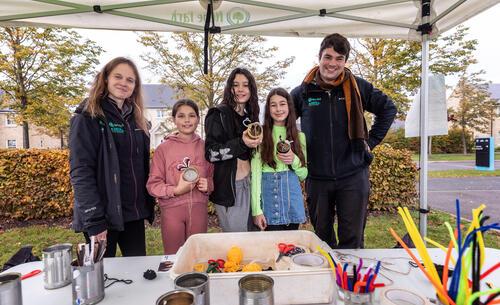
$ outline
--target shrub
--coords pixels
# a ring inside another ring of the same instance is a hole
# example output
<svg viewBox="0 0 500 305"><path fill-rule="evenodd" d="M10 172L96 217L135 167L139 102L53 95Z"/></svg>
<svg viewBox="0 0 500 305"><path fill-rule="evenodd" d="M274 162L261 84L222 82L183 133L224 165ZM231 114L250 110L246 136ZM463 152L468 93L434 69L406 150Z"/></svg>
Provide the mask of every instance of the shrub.
<svg viewBox="0 0 500 305"><path fill-rule="evenodd" d="M390 147L392 146L381 144L374 151L375 157L370 167L370 174L371 192L369 202L369 210L394 210L399 206L416 206L417 202L416 182L417 174L417 169L411 158L411 152L408 150L399 150Z"/></svg>
<svg viewBox="0 0 500 305"><path fill-rule="evenodd" d="M420 149L420 138L416 137L409 138L405 138L405 128L400 128L395 130L394 129L390 129L383 141L383 143L388 144L392 147L396 149L404 149L409 150L414 153L418 153Z"/></svg>
<svg viewBox="0 0 500 305"><path fill-rule="evenodd" d="M0 150L0 215L22 220L45 218L51 219L71 215L72 209L73 195L69 177L68 150L38 150L34 149L20 150Z"/></svg>
<svg viewBox="0 0 500 305"><path fill-rule="evenodd" d="M40 219L50 219L72 215L73 195L69 177L68 150L38 150L34 149L26 150L0 150L0 216L11 217L19 220ZM411 152L407 150L400 150L394 149L387 145L380 145L374 151L375 157L370 169L371 194L369 206L370 210L393 210L398 206L408 206L415 205L417 201L416 190L416 168L411 159ZM215 211L214 205L209 204L209 213L214 215Z"/></svg>
<svg viewBox="0 0 500 305"><path fill-rule="evenodd" d="M448 130L448 135L436 136L432 136L432 153L463 153L462 133L461 129L457 128L452 128ZM472 152L474 141L473 136L471 132L466 132L465 138L466 142L467 152Z"/></svg>
<svg viewBox="0 0 500 305"><path fill-rule="evenodd" d="M447 135L437 136L432 136L432 153L462 153L463 149L461 129L459 128L450 128ZM414 153L419 153L420 149L420 138L416 137L409 138L405 138L405 128L400 128L396 130L390 129L383 141L383 143L391 145L391 147L398 149L407 149ZM466 132L466 139L467 151L471 152L474 145L473 136L471 132Z"/></svg>

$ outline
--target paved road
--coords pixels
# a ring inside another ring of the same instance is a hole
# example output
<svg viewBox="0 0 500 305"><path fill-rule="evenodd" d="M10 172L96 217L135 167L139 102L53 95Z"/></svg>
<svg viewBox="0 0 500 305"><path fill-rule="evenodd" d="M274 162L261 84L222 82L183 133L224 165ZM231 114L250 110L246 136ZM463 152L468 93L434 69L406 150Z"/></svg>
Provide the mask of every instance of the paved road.
<svg viewBox="0 0 500 305"><path fill-rule="evenodd" d="M461 205L462 217L470 220L472 217L471 210L483 203L487 206L485 214L490 216L492 221L500 221L500 177L469 177L467 178L429 178L428 183L428 203L431 208L446 211L455 214L455 202L456 198L460 199Z"/></svg>
<svg viewBox="0 0 500 305"><path fill-rule="evenodd" d="M428 167L429 171L444 170L470 169L474 169L475 167L475 161L432 161L428 163ZM496 160L495 163L495 169L500 169L500 160Z"/></svg>

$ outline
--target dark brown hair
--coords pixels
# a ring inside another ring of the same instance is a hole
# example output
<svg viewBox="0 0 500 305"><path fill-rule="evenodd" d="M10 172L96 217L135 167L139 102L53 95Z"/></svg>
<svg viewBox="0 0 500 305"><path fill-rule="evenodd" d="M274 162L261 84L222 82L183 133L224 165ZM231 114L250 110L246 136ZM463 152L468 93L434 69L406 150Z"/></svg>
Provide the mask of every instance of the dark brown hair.
<svg viewBox="0 0 500 305"><path fill-rule="evenodd" d="M142 95L142 88L140 76L137 68L133 61L124 57L116 57L105 65L102 69L96 76L89 92L89 96L86 103L84 110L86 112L92 117L104 117L104 113L101 104L102 99L109 94L107 86L108 77L115 67L121 64L126 64L131 67L135 75L135 86L132 95L124 101L131 104L134 110L134 118L138 126L149 136L148 124L144 114L144 103Z"/></svg>
<svg viewBox="0 0 500 305"><path fill-rule="evenodd" d="M333 48L335 52L345 56L345 60L347 61L350 51L350 44L346 37L343 36L337 33L334 33L329 35L325 37L321 43L320 49L319 52L319 57L321 60L322 53L325 49L329 48Z"/></svg>
<svg viewBox="0 0 500 305"><path fill-rule="evenodd" d="M261 145L261 158L263 162L273 168L276 168L276 163L274 158L274 154L276 143L274 143L272 136L272 131L274 123L270 113L270 101L272 96L277 95L284 97L287 101L288 109L288 116L285 122L286 132L286 140L292 141L291 146L292 151L298 156L303 167L306 164L304 155L299 138L299 132L296 125L296 117L294 105L291 95L283 88L274 88L269 93L266 99L263 132L263 141Z"/></svg>
<svg viewBox="0 0 500 305"><path fill-rule="evenodd" d="M236 109L236 102L233 87L234 80L237 74L244 75L248 80L249 89L250 93L250 97L248 101L245 106L245 109L248 115L252 122L258 121L259 113L258 97L257 92L257 87L255 79L249 70L239 67L232 70L227 80L224 90L223 99L221 103L229 105L232 109Z"/></svg>
<svg viewBox="0 0 500 305"><path fill-rule="evenodd" d="M199 119L199 108L197 104L193 100L189 99L179 99L174 105L172 109L172 117L176 118L175 117L179 108L182 106L188 106L192 108L196 114Z"/></svg>

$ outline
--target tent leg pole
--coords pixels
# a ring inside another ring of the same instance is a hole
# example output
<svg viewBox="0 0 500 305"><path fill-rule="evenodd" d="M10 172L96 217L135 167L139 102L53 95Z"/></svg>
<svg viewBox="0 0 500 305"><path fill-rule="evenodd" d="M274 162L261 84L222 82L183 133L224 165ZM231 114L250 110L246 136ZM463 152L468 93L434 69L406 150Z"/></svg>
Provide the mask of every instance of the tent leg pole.
<svg viewBox="0 0 500 305"><path fill-rule="evenodd" d="M422 64L421 79L420 102L421 105L420 110L420 171L419 187L420 191L419 202L420 211L419 218L419 225L420 233L423 238L427 236L427 213L428 207L427 203L428 187L428 105L429 85L428 81L429 63L429 35L425 33L422 37Z"/></svg>

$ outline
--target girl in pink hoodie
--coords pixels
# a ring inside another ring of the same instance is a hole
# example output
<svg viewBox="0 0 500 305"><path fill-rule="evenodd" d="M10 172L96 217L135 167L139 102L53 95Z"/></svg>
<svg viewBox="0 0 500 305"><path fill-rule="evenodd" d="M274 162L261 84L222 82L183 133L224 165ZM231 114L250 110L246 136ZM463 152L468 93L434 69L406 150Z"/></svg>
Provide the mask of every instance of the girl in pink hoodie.
<svg viewBox="0 0 500 305"><path fill-rule="evenodd" d="M205 143L195 131L199 123L199 110L197 105L194 101L187 99L181 99L174 104L172 111L172 116L177 129L175 133L168 135L162 144L158 146L154 153L147 188L150 194L157 198L161 211L161 229L164 251L165 255L176 253L190 235L197 233L207 233L208 212L207 208L208 196L213 189L213 165L206 160L204 154Z"/></svg>

